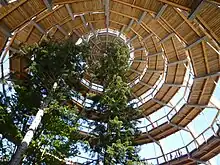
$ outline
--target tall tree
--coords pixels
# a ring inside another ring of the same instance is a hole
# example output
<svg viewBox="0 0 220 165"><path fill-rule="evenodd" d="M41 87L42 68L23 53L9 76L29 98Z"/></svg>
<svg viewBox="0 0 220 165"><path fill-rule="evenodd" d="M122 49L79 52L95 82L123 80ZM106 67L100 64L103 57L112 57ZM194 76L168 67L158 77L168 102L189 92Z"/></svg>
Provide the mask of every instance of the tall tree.
<svg viewBox="0 0 220 165"><path fill-rule="evenodd" d="M100 97L96 105L98 107L98 111L106 114L102 121L91 123L96 126L92 132L98 136L96 143L92 145L93 151L98 153L98 161L102 161L105 164L129 164L136 163L139 159L137 154L138 148L133 146L133 140L137 132L136 128L137 121L133 120L135 115L138 115L138 111L134 109L132 104L130 105L128 104L131 97L130 89L127 83L126 74L129 68L128 62L129 60L129 50L125 45L112 43L107 45L108 46L102 57L91 68L94 76L93 78L97 81L102 83L103 87L103 93Z"/></svg>
<svg viewBox="0 0 220 165"><path fill-rule="evenodd" d="M51 42L42 42L40 45L29 47L25 50L27 59L29 63L27 69L26 68L27 73L21 73L26 75L24 81L16 82L15 87L16 92L20 95L17 102L16 106L23 103L24 109L31 111L31 109L37 110L37 115L31 119L33 119L23 139L10 163L12 165L19 164L23 156L22 156L27 149L42 119L43 115L51 104L58 102L60 106L56 106L57 110L53 110L50 115L54 114L53 120L49 117L47 121L41 128L41 132L45 131L43 135L39 135L38 138L44 139L46 137L47 141L52 142L54 138L57 139L52 146L57 146L61 147L62 143L65 139L69 146L69 150L72 143L70 140L72 138L69 133L67 134L68 131L73 132L77 123L78 117L73 115L67 115L67 110L73 114L77 112L67 105L67 100L71 100L73 88L79 89L78 85L82 77L85 67L85 58L89 53L89 47L84 44L78 46L69 41L61 43L49 41ZM63 125L63 133L54 132L51 127L47 127L48 123L58 126L52 128L59 130ZM28 93L22 93L23 89L28 89ZM33 104L27 104L28 100ZM59 138L62 142L57 142ZM18 109L14 108L15 112Z"/></svg>
<svg viewBox="0 0 220 165"><path fill-rule="evenodd" d="M9 98L2 95L0 112L5 116L0 122L0 130L3 135L2 140L6 139L17 147L16 153L11 160L11 164L18 164L22 158L22 164L61 164L65 162L65 158L71 157L80 153L79 148L79 142L93 153L99 154L96 163L101 161L105 164L136 164L139 159L137 152L138 148L133 145L133 141L138 132L136 128L137 121L134 119L138 112L129 102L131 98L131 92L126 78L126 74L129 68L129 51L127 47L119 43L111 43L105 48L101 57L91 62L91 55L89 45L84 43L80 45L76 45L69 41L61 43L51 41L47 42L43 42L38 45L27 47L24 52L26 52L25 57L27 62L26 73L15 73L11 75L14 80L13 87L14 92ZM100 83L103 87L103 94L94 94L90 98L93 102L93 106L83 109L83 114L71 100L80 94L86 92L85 88L80 84L86 70L90 71L93 80ZM80 120L85 119L88 115L93 113L102 114L96 121L88 121L88 124L94 128L91 133L84 133L79 131ZM6 163L14 151L9 154L5 152L7 159ZM2 126L10 127L10 131L5 131ZM22 79L16 79L18 74L22 75ZM28 137L26 133L31 134Z"/></svg>

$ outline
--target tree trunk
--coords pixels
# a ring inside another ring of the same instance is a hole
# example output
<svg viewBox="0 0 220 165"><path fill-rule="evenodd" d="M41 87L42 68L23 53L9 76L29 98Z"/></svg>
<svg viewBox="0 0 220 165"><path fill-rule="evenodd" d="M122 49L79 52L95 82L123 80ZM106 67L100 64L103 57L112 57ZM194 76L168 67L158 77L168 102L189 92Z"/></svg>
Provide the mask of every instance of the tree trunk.
<svg viewBox="0 0 220 165"><path fill-rule="evenodd" d="M35 132L39 125L44 114L44 110L43 109L39 109L39 110L36 115L36 116L28 130L24 137L24 138L21 143L21 144L17 149L15 154L12 158L11 163L10 161L10 165L19 165L20 162L23 156L23 155L27 149L33 137Z"/></svg>
<svg viewBox="0 0 220 165"><path fill-rule="evenodd" d="M14 155L11 160L9 165L19 165L20 162L23 156L23 155L27 149L34 135L34 134L40 123L44 114L44 110L48 105L51 99L51 95L53 94L51 91L43 103L42 102L41 106L38 111L35 117L35 118L29 128L22 141L20 146L17 149ZM52 90L55 91L56 87L57 89L57 84L58 83L54 82Z"/></svg>

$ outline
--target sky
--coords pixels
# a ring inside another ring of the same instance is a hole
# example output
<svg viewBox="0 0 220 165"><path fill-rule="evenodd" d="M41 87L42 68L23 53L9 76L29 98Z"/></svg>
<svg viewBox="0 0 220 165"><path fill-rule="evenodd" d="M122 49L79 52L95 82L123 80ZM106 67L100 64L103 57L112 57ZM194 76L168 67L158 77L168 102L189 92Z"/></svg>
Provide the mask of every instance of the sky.
<svg viewBox="0 0 220 165"><path fill-rule="evenodd" d="M168 137L161 140L160 141L164 151L164 153L168 153L171 151L184 146L194 139L192 137L188 132L182 130ZM197 136L205 129L210 125L213 119L217 112L217 110L213 108L207 108L201 112L188 126L188 128L192 131L195 136ZM150 143L141 146L140 157L143 158L151 158L159 156L162 154L160 149L158 145L154 143ZM150 116L151 120L154 121L160 118L168 113L170 109L169 107L163 107L155 113L151 115ZM174 98L170 101L174 106L183 96L184 90L184 88L181 88ZM213 94L213 95L218 101L220 104L220 82L218 82L217 86ZM7 55L4 62L4 74L8 73L9 69L9 65L8 54ZM210 160L210 161L212 165L220 165L220 155L219 155ZM145 119L144 118L139 126L145 126L149 124L149 123L150 122ZM85 161L85 159L77 157L72 159L81 162ZM210 132L205 133L205 138L211 137L212 133ZM201 137L198 141L199 145L200 144L205 141ZM177 109L181 107L181 105L185 102L180 102L179 106L177 106ZM84 157L89 157L89 155L85 154L80 155ZM160 124L166 121L165 119L159 122L159 125ZM193 149L197 146L193 145L192 144L191 149ZM155 160L152 160L151 163L155 163L156 164ZM2 87L0 84L0 89L2 92ZM220 122L220 117L218 117L218 118ZM184 155L184 150L183 153ZM173 156L175 155L174 153Z"/></svg>

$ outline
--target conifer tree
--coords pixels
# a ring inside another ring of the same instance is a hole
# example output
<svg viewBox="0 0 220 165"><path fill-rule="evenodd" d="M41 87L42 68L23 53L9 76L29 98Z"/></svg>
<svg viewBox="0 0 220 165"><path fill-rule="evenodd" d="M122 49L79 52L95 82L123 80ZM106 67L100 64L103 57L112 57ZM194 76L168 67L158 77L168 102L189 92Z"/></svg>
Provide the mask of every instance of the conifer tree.
<svg viewBox="0 0 220 165"><path fill-rule="evenodd" d="M93 79L102 83L103 88L103 93L100 97L97 103L98 111L104 113L105 117L101 121L92 123L95 127L93 133L98 135L96 143L92 146L94 151L98 153L98 161L102 161L105 164L131 164L136 163L139 159L137 154L138 148L133 146L133 140L137 133L136 127L137 121L133 120L135 115L138 115L138 111L134 109L132 104L129 106L129 100L131 97L131 92L129 87L127 83L126 74L129 68L128 62L129 60L129 52L128 48L124 45L119 43L110 43L100 60L91 68L94 74Z"/></svg>
<svg viewBox="0 0 220 165"><path fill-rule="evenodd" d="M60 43L58 42L51 41L47 42L43 42L38 45L25 48L26 54L21 58L26 58L27 64L25 73L14 73L10 76L13 80L13 87L14 93L9 96L1 95L1 109L0 132L3 136L1 139L1 144L6 143L2 141L5 140L17 148L13 147L11 152L3 153L7 157L6 164L11 159L10 164L18 164L22 160L22 164L60 164L65 163L65 158L72 157L80 153L79 148L79 144L87 147L87 150L98 155L98 158L93 162L87 162L88 164L102 162L105 164L135 164L139 161L138 152L138 148L134 146L133 141L138 132L136 129L137 121L134 119L138 112L129 102L131 98L131 92L126 78L126 74L129 68L129 51L127 47L119 43L111 43L104 49L102 57L91 63L91 49L89 45L84 43L77 45L69 41ZM72 99L87 91L81 84L84 74L88 69L92 74L92 79L100 83L103 87L103 94L94 94L90 99L94 102L91 107L80 110L78 106L73 103ZM85 134L79 131L79 121L86 118L92 113L101 114L98 119L88 123L94 130ZM18 74L22 75L22 79L18 79ZM0 148L4 151L4 146Z"/></svg>

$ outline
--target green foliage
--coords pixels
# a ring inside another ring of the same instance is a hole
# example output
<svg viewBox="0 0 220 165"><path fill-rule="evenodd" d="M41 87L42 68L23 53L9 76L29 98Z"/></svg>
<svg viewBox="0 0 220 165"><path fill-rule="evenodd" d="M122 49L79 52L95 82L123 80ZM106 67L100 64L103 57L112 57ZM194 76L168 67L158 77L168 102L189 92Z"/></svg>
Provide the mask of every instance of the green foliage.
<svg viewBox="0 0 220 165"><path fill-rule="evenodd" d="M50 105L46 110L45 115L43 119L41 127L36 134L37 134L31 144L28 150L26 159L26 163L34 162L39 164L43 162L47 164L60 164L65 158L69 156L73 156L79 152L77 146L77 142L81 142L75 135L78 129L78 121L77 110L75 107L65 106L60 106L58 102L55 102L50 104Z"/></svg>
<svg viewBox="0 0 220 165"><path fill-rule="evenodd" d="M126 164L138 161L137 149L132 145L132 133L124 127L125 125L125 123L119 120L117 116L112 120L110 120L108 124L109 124L108 130L107 130L109 134L109 143L106 150L104 161L107 164L118 164L118 163L122 164Z"/></svg>
<svg viewBox="0 0 220 165"><path fill-rule="evenodd" d="M76 107L68 104L68 102L73 96L72 89L81 90L79 84L85 69L85 58L89 55L90 49L87 44L76 45L70 41L60 43L49 41L51 42L42 42L41 44L25 48L26 55L28 63L24 79L15 80L13 85L14 93L8 97L3 96L1 100L2 108L0 108L1 117L0 124L0 134L2 134L1 143L5 140L14 143L17 147L21 142L21 141L31 123L39 108L45 108L45 114L41 123L26 153L25 159L23 159L23 164L39 164L43 163L48 164L61 164L66 157L73 156L78 153L77 144L80 140L78 137L78 121L80 116ZM12 151L8 156L8 161L13 153L13 146ZM3 154L5 158L9 152L5 152ZM53 87L55 83L57 86L54 91ZM17 76L12 75L12 79ZM1 147L2 151L5 147Z"/></svg>
<svg viewBox="0 0 220 165"><path fill-rule="evenodd" d="M137 132L135 127L137 123L135 120L132 120L134 116L138 114L138 111L132 108L132 104L130 107L128 104L131 94L130 89L127 83L126 75L128 68L129 53L128 48L123 45L111 43L107 47L106 51L101 58L99 62L96 63L96 65L91 67L89 66L93 73L93 79L100 81L104 87L104 92L100 97L97 103L98 111L105 114L105 118L102 118L102 122L94 122L95 129L93 131L94 134L98 135L97 141L92 147L94 152L97 152L99 155L99 159L106 164L135 164L139 160L137 152L138 152L138 148L133 146L133 140Z"/></svg>
<svg viewBox="0 0 220 165"><path fill-rule="evenodd" d="M28 54L25 56L29 57L29 64L28 71L32 73L31 79L36 83L37 81L39 87L46 89L51 89L54 83L61 79L63 79L68 86L74 87L78 89L79 82L83 75L86 65L85 61L87 56L89 56L90 52L89 45L85 44L77 45L70 41L63 42L61 43L55 42L49 41L51 42L42 42L39 46L29 47L27 49ZM30 60L34 57L34 61Z"/></svg>
<svg viewBox="0 0 220 165"><path fill-rule="evenodd" d="M104 52L102 57L98 60L94 62L93 60L92 63L94 65L90 65L90 71L94 72L93 73L93 79L97 81L101 82L102 85L105 86L112 80L114 76L118 76L122 78L124 82L125 80L126 82L126 78L125 76L128 69L129 50L128 49L125 45L119 43L115 44L113 43L109 43L107 46L106 51Z"/></svg>
<svg viewBox="0 0 220 165"><path fill-rule="evenodd" d="M76 108L70 105L67 105L67 101L73 96L72 91L73 89L80 90L79 84L84 72L86 66L85 63L85 59L89 54L89 49L88 45L75 45L69 41L64 43L48 42L42 42L38 47L29 48L28 55L34 57L34 61L30 61L28 70L31 72L30 80L37 88L31 92L37 91L41 92L41 96L46 97L42 100L49 100L49 106L47 109L40 128L37 132L34 140L30 147L36 152L28 152L29 154L26 159L30 161L40 162L59 164L59 162L56 158L63 159L69 156L74 156L78 152L76 144L79 140L76 135L77 133L79 116ZM52 89L55 83L57 83L57 87L54 93ZM40 145L35 145L40 143L41 149L37 150ZM43 149L46 154L41 153Z"/></svg>
<svg viewBox="0 0 220 165"><path fill-rule="evenodd" d="M25 164L62 164L64 159L70 156L74 156L79 153L78 144L81 142L88 152L91 151L91 154L98 153L98 161L102 161L105 164L136 164L139 160L138 153L138 148L133 146L133 141L137 133L136 127L137 121L133 120L136 115L138 115L138 111L132 108L128 103L131 97L131 92L126 79L126 74L128 70L129 51L127 47L121 44L116 44L112 43L108 45L102 57L92 65L90 60L90 47L86 44L76 45L69 41L60 43L49 41L25 49L28 64L26 70L25 79L14 81L13 88L16 92L9 97L3 96L1 100L0 111L1 115L0 120L0 132L4 138L18 146L21 141L39 108L44 108L45 113L41 123L27 151L22 163ZM84 118L80 113L76 106L69 104L72 98L76 93L85 92L80 82L87 68L86 62L93 75L92 79L101 83L104 88L103 94L88 94L88 97L93 100L98 112L104 114L102 119L90 123L94 128L89 138L85 138L79 131L79 119ZM5 157L10 157L12 154L7 155L5 151ZM56 89L53 88L56 83Z"/></svg>

